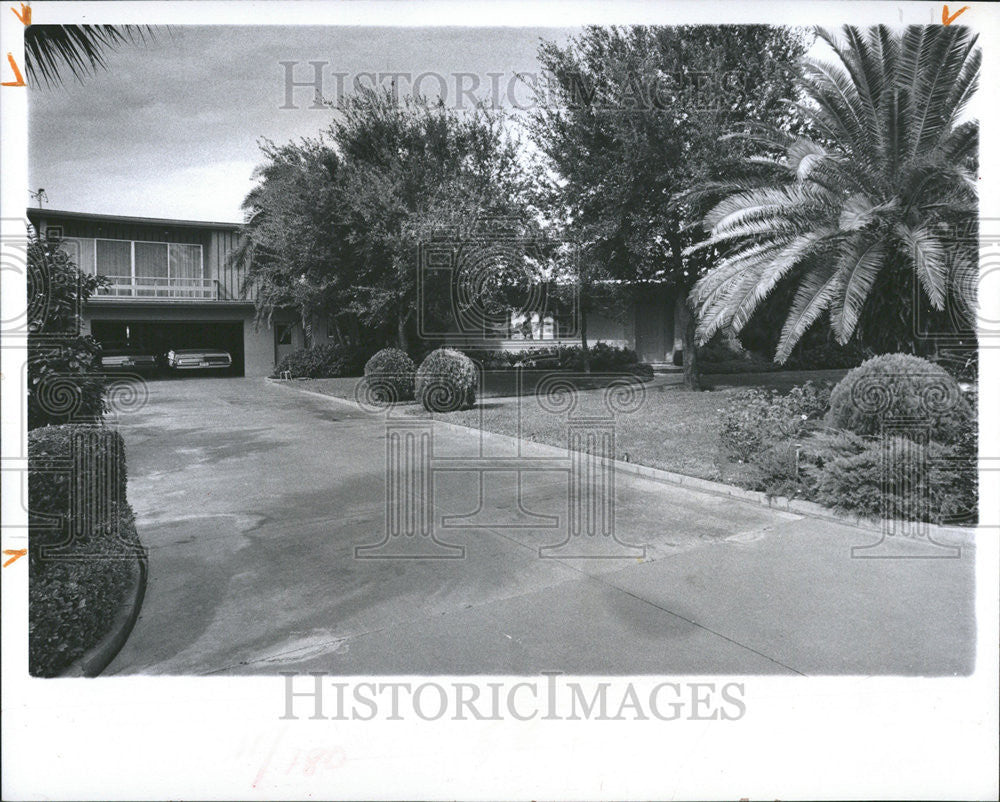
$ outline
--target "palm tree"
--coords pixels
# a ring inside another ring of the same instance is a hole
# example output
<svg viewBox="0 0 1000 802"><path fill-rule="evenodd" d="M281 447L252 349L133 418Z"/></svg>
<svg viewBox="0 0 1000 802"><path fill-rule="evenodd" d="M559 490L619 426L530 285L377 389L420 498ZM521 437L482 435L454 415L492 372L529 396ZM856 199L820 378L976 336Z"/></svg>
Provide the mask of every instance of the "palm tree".
<svg viewBox="0 0 1000 802"><path fill-rule="evenodd" d="M938 309L968 322L973 315L976 258L973 235L977 218L976 169L979 124L960 119L976 89L981 59L975 36L963 27L914 26L897 33L881 27L864 31L845 25L843 42L832 31L817 31L840 63L808 59L800 82L801 98L794 104L811 136L794 136L762 127L742 134L760 143L765 154L755 158L749 175L725 186L729 194L703 218L709 238L689 252L709 247L722 257L694 288L691 301L699 308L698 338L702 343L727 326L739 332L775 288L788 281L795 290L774 358L783 363L804 333L827 311L836 339L843 345L857 332L866 341L891 330L912 345L912 313Z"/></svg>
<svg viewBox="0 0 1000 802"><path fill-rule="evenodd" d="M30 80L37 85L43 82L48 87L61 85L64 78L63 71L68 70L71 75L81 81L83 77L107 68L104 53L126 44L143 42L153 34L149 26L77 25L30 25L25 32L25 50L26 68Z"/></svg>

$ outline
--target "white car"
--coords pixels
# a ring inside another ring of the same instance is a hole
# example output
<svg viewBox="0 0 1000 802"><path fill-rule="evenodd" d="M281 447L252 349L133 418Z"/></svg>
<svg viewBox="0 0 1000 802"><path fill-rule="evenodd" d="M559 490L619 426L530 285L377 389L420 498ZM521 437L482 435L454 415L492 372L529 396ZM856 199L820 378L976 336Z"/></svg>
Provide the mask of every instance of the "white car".
<svg viewBox="0 0 1000 802"><path fill-rule="evenodd" d="M172 350L167 353L167 364L169 368L176 370L191 370L224 369L231 367L232 363L231 355L226 350L209 348L185 349Z"/></svg>

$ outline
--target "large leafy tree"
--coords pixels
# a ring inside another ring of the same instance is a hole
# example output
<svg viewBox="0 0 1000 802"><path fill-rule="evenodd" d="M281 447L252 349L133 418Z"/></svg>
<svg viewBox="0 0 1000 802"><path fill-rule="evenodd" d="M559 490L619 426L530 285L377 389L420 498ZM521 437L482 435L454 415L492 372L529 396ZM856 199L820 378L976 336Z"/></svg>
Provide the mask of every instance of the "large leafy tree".
<svg viewBox="0 0 1000 802"><path fill-rule="evenodd" d="M591 287L618 287L616 303L621 304L621 287L641 288L653 281L673 286L681 300L708 263L700 253L685 255L685 248L705 236L692 224L700 219L700 201L683 194L692 187L718 179L746 148L719 140L736 126L763 119L788 129L792 121L782 100L791 94L798 60L809 44L803 32L768 26L672 26L668 27L590 28L564 45L544 41L538 55L549 80L540 90L538 107L529 121L532 137L551 171L548 199L552 217L579 250L578 269L584 332ZM693 326L687 326L684 351L687 383L695 386Z"/></svg>
<svg viewBox="0 0 1000 802"><path fill-rule="evenodd" d="M269 320L275 309L295 309L308 335L315 315L333 307L351 281L350 268L352 264L348 243L349 233L340 217L338 185L342 162L332 147L321 138L278 145L267 141L260 143L265 160L256 170L257 183L243 201L246 220L239 248L233 255L234 262L249 265L244 288L255 297L259 319Z"/></svg>
<svg viewBox="0 0 1000 802"><path fill-rule="evenodd" d="M914 321L930 317L935 328L969 326L974 302L969 289L976 271L975 232L977 213L976 176L978 125L962 115L977 86L981 58L974 35L962 27L920 26L894 32L884 27L862 30L847 26L842 37L820 30L835 60L809 59L801 81L802 99L795 109L809 124L812 136L794 136L772 127L759 127L747 137L762 149L754 159L754 173L729 184L729 194L703 219L710 239L689 251L722 255L692 293L700 308L698 336L703 342L724 326L740 331L777 288L795 289L774 357L783 363L808 329L826 313L838 341L843 344L854 336L880 350L919 350Z"/></svg>
<svg viewBox="0 0 1000 802"><path fill-rule="evenodd" d="M349 313L368 331L405 349L413 346L419 302L444 317L450 309L451 284L433 287L439 297L418 297L419 244L435 237L462 238L477 220L502 220L520 230L530 226L529 177L521 168L518 150L499 114L478 107L462 114L421 98L402 98L390 91L364 90L350 98L321 138L279 147L265 145L266 162L258 169L259 183L245 200L247 245L239 255L251 264L247 282L255 287L259 313L266 316L281 306L298 308L306 325L313 313ZM503 270L503 264L487 263L487 271Z"/></svg>
<svg viewBox="0 0 1000 802"><path fill-rule="evenodd" d="M452 237L458 247L474 221L504 221L504 228L524 228L530 224L529 178L522 168L518 148L499 113L481 107L460 113L419 97L398 98L392 91L365 90L351 97L342 116L334 121L329 133L344 161L341 213L350 231L350 242L356 262L348 306L370 324L392 320L397 344L406 350L414 335L419 302L427 313L437 307L447 316L452 285L438 287L437 297L418 297L419 244L437 236ZM504 269L501 264L487 261L484 270ZM486 276L476 278L480 287L487 285Z"/></svg>

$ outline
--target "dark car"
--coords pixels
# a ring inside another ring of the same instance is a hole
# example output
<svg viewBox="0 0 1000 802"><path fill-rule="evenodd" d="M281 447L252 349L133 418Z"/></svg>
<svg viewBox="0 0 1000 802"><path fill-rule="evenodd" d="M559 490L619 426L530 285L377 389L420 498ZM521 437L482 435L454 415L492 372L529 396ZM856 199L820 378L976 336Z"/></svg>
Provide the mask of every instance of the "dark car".
<svg viewBox="0 0 1000 802"><path fill-rule="evenodd" d="M100 357L100 363L102 370L113 372L117 371L128 372L155 372L158 366L157 355L151 350L138 345L121 343L108 343L102 346Z"/></svg>
<svg viewBox="0 0 1000 802"><path fill-rule="evenodd" d="M168 367L173 370L218 370L227 369L232 366L232 359L229 352L223 349L209 348L192 348L190 349L175 349L168 352L166 358Z"/></svg>

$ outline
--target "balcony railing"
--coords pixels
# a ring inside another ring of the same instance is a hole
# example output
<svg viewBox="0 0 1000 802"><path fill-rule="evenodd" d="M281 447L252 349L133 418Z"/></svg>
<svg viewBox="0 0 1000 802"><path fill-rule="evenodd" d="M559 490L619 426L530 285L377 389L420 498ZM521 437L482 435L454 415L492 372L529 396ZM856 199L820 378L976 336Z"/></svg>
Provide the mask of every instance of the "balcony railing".
<svg viewBox="0 0 1000 802"><path fill-rule="evenodd" d="M110 285L97 289L96 296L101 297L172 300L219 300L219 284L215 279L195 278L177 278L109 276Z"/></svg>

